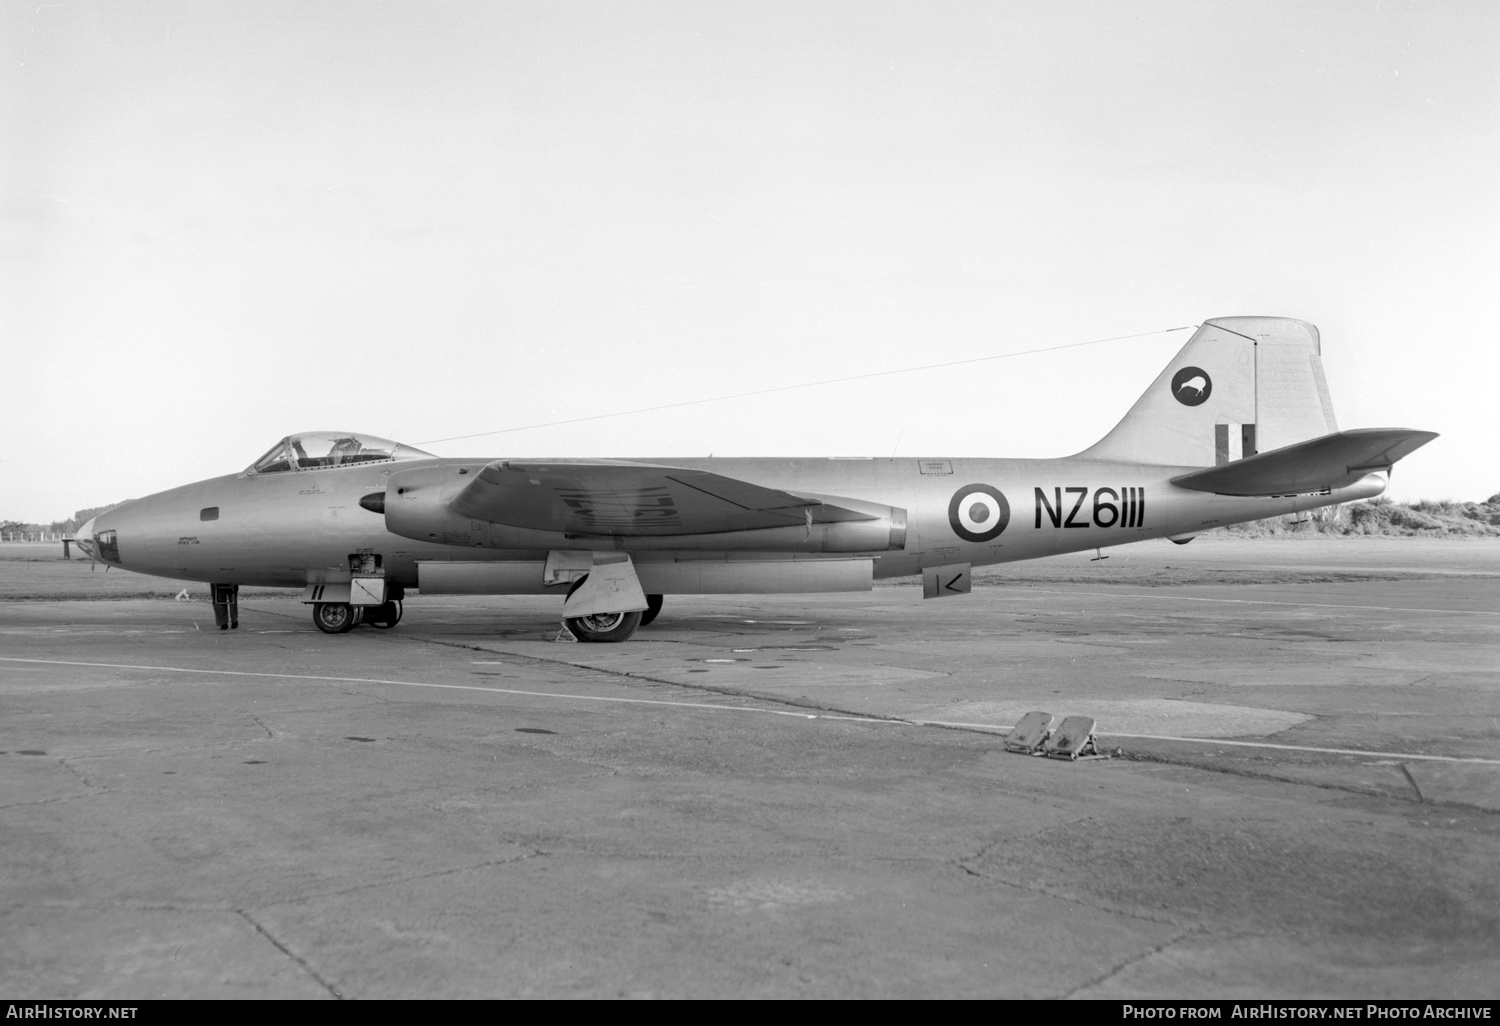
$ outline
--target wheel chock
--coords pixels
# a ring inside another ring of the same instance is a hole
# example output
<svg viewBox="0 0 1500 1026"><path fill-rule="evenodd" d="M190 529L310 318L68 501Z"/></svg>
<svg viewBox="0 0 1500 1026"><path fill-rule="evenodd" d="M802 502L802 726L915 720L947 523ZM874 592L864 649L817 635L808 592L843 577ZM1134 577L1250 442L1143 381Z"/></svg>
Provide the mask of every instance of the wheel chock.
<svg viewBox="0 0 1500 1026"><path fill-rule="evenodd" d="M1042 754L1048 757L1076 761L1082 759L1106 759L1110 756L1099 751L1093 731L1095 719L1084 716L1069 716L1064 719L1045 744Z"/></svg>
<svg viewBox="0 0 1500 1026"><path fill-rule="evenodd" d="M1043 711L1033 711L1028 713L1014 726L1006 737L1004 743L1005 751L1030 755L1038 754L1050 735L1050 725L1053 718L1051 714Z"/></svg>
<svg viewBox="0 0 1500 1026"><path fill-rule="evenodd" d="M578 639L570 629L565 620L561 622L559 634L553 639L553 643L578 643Z"/></svg>

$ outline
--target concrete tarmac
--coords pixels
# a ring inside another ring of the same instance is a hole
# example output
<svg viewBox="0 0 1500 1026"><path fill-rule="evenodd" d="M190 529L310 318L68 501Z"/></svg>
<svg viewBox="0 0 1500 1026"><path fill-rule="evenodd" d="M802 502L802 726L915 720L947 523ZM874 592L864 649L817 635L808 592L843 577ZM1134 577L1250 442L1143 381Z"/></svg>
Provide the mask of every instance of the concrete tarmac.
<svg viewBox="0 0 1500 1026"><path fill-rule="evenodd" d="M558 644L555 601L413 598L398 629L322 636L296 601L266 596L243 602L240 631L216 632L205 601L0 601L0 992L14 998L644 996L1496 998L1500 975L1500 579L1493 558L1409 560L1386 548L1337 558L1310 548L1277 571L1265 548L1168 549L1090 566L1084 558L988 572L972 596L922 603L919 586L882 587L867 595L671 598L659 621L625 645ZM1112 760L1074 763L1005 754L996 735L1028 709L1093 715Z"/></svg>

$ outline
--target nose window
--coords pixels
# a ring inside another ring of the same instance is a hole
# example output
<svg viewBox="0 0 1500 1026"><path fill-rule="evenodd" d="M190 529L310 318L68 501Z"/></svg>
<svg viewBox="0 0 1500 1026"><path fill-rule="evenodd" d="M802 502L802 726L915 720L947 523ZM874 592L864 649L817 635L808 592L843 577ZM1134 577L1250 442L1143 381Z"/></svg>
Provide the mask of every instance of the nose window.
<svg viewBox="0 0 1500 1026"><path fill-rule="evenodd" d="M120 564L120 559L117 540L117 532L113 530L108 530L97 535L97 540L100 558L112 563Z"/></svg>
<svg viewBox="0 0 1500 1026"><path fill-rule="evenodd" d="M208 507L200 510L200 521L213 521L219 518L219 507Z"/></svg>

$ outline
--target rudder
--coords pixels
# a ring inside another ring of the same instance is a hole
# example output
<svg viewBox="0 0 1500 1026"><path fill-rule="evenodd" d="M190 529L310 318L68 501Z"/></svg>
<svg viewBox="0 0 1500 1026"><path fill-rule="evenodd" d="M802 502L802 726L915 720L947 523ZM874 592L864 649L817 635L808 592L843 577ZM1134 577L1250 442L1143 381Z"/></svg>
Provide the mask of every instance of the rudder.
<svg viewBox="0 0 1500 1026"><path fill-rule="evenodd" d="M1337 428L1321 362L1318 328L1301 320L1272 317L1226 317L1205 321L1115 428L1078 458L1184 466L1213 466L1335 432Z"/></svg>

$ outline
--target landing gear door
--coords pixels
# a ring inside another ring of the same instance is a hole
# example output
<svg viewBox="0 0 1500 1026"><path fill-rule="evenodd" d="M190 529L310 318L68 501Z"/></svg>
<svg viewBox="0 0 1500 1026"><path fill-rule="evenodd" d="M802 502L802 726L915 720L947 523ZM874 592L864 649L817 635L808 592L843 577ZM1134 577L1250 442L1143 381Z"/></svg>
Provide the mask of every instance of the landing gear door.
<svg viewBox="0 0 1500 1026"><path fill-rule="evenodd" d="M384 577L383 556L368 549L362 549L348 555L348 563L351 574L349 603L354 606L382 606L387 600L387 589Z"/></svg>
<svg viewBox="0 0 1500 1026"><path fill-rule="evenodd" d="M599 555L609 561L594 564L588 574L565 601L563 615L568 618L611 613L647 610L648 604L629 555L607 556Z"/></svg>
<svg viewBox="0 0 1500 1026"><path fill-rule="evenodd" d="M950 597L954 595L969 594L972 586L971 567L970 563L962 563L923 568L923 599Z"/></svg>
<svg viewBox="0 0 1500 1026"><path fill-rule="evenodd" d="M350 604L356 606L377 606L386 603L386 583L384 578L372 577L356 577L350 581Z"/></svg>

